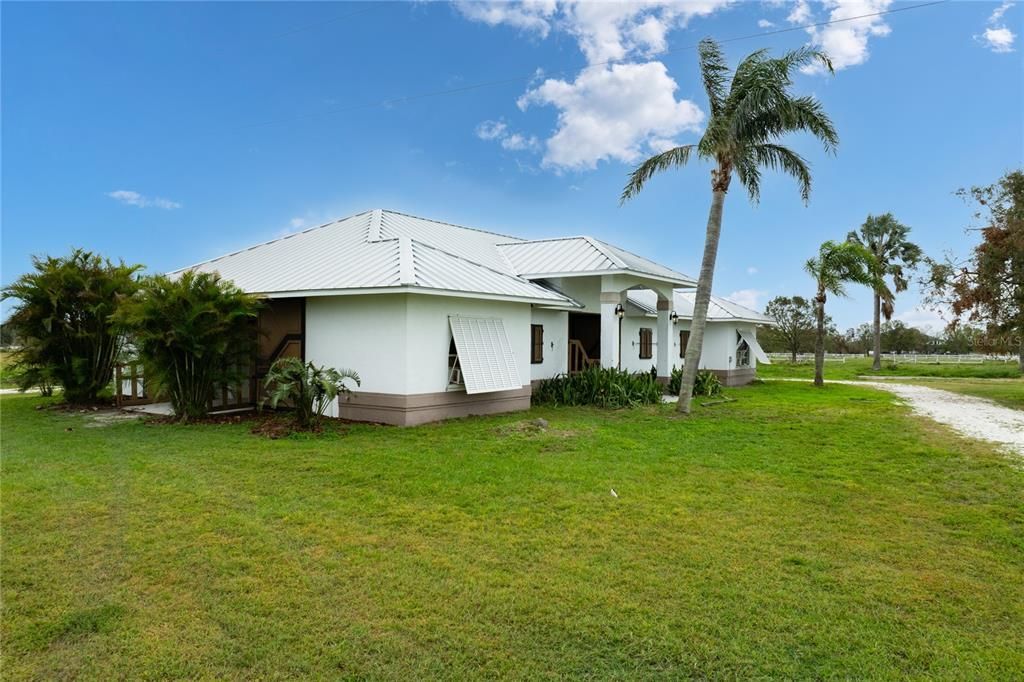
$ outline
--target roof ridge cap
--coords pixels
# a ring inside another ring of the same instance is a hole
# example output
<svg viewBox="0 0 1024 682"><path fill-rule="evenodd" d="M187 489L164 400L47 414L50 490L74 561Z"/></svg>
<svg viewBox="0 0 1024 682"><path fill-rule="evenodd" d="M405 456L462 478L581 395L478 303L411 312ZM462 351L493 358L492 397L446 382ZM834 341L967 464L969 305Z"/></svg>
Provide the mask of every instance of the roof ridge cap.
<svg viewBox="0 0 1024 682"><path fill-rule="evenodd" d="M435 219L425 217L390 209L379 209L384 213L388 213L439 224L480 233L521 241L521 239L512 235L505 234L479 228L472 227Z"/></svg>
<svg viewBox="0 0 1024 682"><path fill-rule="evenodd" d="M604 243L596 239L589 236L582 237L603 255L616 265L620 269L630 270L634 269L627 266L623 260L609 251Z"/></svg>

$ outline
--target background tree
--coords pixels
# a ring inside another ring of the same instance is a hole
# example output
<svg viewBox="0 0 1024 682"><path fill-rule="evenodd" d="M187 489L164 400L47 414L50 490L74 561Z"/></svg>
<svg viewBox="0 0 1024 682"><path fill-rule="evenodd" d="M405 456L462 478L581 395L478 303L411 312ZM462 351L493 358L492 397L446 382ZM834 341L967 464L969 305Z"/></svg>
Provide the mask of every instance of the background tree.
<svg viewBox="0 0 1024 682"><path fill-rule="evenodd" d="M873 368L878 371L881 367L881 316L887 321L891 320L894 310L894 296L908 288L908 271L916 267L923 258L922 250L908 239L910 228L896 220L890 212L879 216L869 215L859 230L850 232L847 239L862 244L875 258L876 274L885 287L883 291L890 292L889 298L885 298L882 291L876 289L873 293ZM892 281L892 288L888 286L887 281Z"/></svg>
<svg viewBox="0 0 1024 682"><path fill-rule="evenodd" d="M1013 170L991 185L958 190L957 195L978 205L973 217L986 225L980 229L982 239L967 260L959 262L950 257L941 263L932 263L927 281L931 290L930 299L947 304L957 319L965 317L970 321L983 324L991 337L1003 337L990 340L988 345L1013 348L1018 356L1020 370L1024 373L1024 170Z"/></svg>
<svg viewBox="0 0 1024 682"><path fill-rule="evenodd" d="M65 399L70 402L93 402L111 383L114 363L122 346L123 335L110 318L121 300L137 292L139 265L116 264L94 253L75 248L67 257L33 257L33 271L25 274L3 289L2 298L18 300L6 324L21 343L17 359L19 370L18 380L21 390L39 385L44 391L56 384L62 387Z"/></svg>
<svg viewBox="0 0 1024 682"><path fill-rule="evenodd" d="M712 39L703 39L698 49L702 82L709 100L710 117L699 143L676 147L646 160L632 172L621 196L623 202L636 196L652 176L667 169L686 165L692 154L715 165L711 172L712 199L706 229L705 242L679 396L678 411L689 414L694 382L701 354L722 222L724 201L734 173L755 203L759 198L761 171L764 167L780 170L796 178L805 204L810 199L811 173L802 156L777 142L787 133L805 131L820 139L826 151L832 152L838 143L838 135L820 103L813 96L795 97L790 93L793 72L816 61L832 72L831 62L824 53L807 48L792 51L779 58L768 58L766 50L755 51L739 63L729 80L729 69L720 46Z"/></svg>
<svg viewBox="0 0 1024 682"><path fill-rule="evenodd" d="M805 270L816 280L815 315L816 319L815 370L814 385L823 386L823 373L826 329L825 322L825 307L828 294L845 297L845 285L850 282L863 284L874 289L885 286L877 274L873 256L864 246L852 241L837 243L833 241L826 241L821 245L817 256L808 260L805 265Z"/></svg>
<svg viewBox="0 0 1024 682"><path fill-rule="evenodd" d="M766 329L763 333L774 347L777 341L785 351L790 353L792 361L796 362L798 353L813 344L815 324L814 309L810 301L800 296L787 297L777 296L766 305L765 314L775 320L777 326Z"/></svg>
<svg viewBox="0 0 1024 682"><path fill-rule="evenodd" d="M215 274L187 271L176 280L160 275L147 279L138 295L123 304L117 314L117 320L127 329L143 363L148 391L168 397L176 414L182 422L207 414L217 390L224 385L232 386L248 379L256 343L256 319L260 302Z"/></svg>

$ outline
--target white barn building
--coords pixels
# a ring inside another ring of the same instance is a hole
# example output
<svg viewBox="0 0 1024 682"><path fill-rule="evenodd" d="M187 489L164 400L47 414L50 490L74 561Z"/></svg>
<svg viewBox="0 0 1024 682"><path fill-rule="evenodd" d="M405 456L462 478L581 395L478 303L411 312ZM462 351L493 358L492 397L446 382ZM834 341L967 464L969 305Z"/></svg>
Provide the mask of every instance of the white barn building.
<svg viewBox="0 0 1024 682"><path fill-rule="evenodd" d="M377 209L352 216L185 268L218 273L244 290L268 300L260 316L260 338L256 373L258 378L276 358L292 355L322 365L357 370L363 385L334 408L332 416L408 426L446 418L529 408L532 383L595 364L656 373L664 379L681 363L680 348L689 327L695 280L652 261L590 237L528 240ZM771 323L763 315L716 297L711 306L701 365L718 373L727 384L745 383L755 376L757 361L768 362L756 341L756 326Z"/></svg>

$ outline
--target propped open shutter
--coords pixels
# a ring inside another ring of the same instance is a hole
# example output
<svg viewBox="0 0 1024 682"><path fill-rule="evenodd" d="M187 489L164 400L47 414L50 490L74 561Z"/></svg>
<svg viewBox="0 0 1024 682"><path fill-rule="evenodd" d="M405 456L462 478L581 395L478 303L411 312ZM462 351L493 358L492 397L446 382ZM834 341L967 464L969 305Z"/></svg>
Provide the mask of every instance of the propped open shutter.
<svg viewBox="0 0 1024 682"><path fill-rule="evenodd" d="M467 394L473 394L518 389L522 387L518 367L501 319L452 316L449 320L461 367Z"/></svg>
<svg viewBox="0 0 1024 682"><path fill-rule="evenodd" d="M771 364L770 359L758 343L755 337L751 332L744 330L737 330L741 338L745 341L759 363L766 364Z"/></svg>

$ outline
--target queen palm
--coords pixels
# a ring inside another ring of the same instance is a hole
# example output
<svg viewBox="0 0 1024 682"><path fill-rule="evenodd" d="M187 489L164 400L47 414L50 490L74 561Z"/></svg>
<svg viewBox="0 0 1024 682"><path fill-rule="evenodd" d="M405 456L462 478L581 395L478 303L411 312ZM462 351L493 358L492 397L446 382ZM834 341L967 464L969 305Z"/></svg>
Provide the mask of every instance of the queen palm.
<svg viewBox="0 0 1024 682"><path fill-rule="evenodd" d="M828 294L839 296L846 296L845 285L852 282L868 286L877 291L881 290L883 296L889 296L885 283L877 273L877 267L874 255L861 244L851 241L841 242L827 241L820 245L817 256L808 260L805 265L805 269L816 281L816 295L814 301L816 324L815 357L815 372L814 385L823 386L824 344L826 327L825 322L825 306Z"/></svg>
<svg viewBox="0 0 1024 682"><path fill-rule="evenodd" d="M902 224L889 212L880 216L869 215L858 231L851 231L847 239L861 244L871 252L875 259L876 272L886 286L887 280L892 280L892 289L885 288L884 292L875 289L873 297L873 369L881 370L881 316L890 321L894 312L894 294L907 290L908 282L906 270L915 268L924 256L921 248L907 239L911 228ZM891 291L887 298L884 294Z"/></svg>
<svg viewBox="0 0 1024 682"><path fill-rule="evenodd" d="M729 82L729 70L720 46L712 39L703 39L698 50L703 85L709 100L710 115L706 130L698 143L676 147L646 160L632 172L620 198L624 202L636 196L652 176L667 169L686 165L692 154L715 165L710 174L712 198L706 230L706 235L678 404L679 412L689 413L693 386L699 363L721 229L724 200L734 173L755 204L759 199L761 171L764 167L781 170L797 179L803 201L809 200L811 176L807 163L800 155L777 142L789 132L807 131L820 140L826 151L833 152L838 143L838 135L820 103L813 97L795 97L789 92L794 71L817 63L832 73L832 63L824 53L806 47L792 51L779 58L770 58L766 50L759 50L746 57L736 68Z"/></svg>

